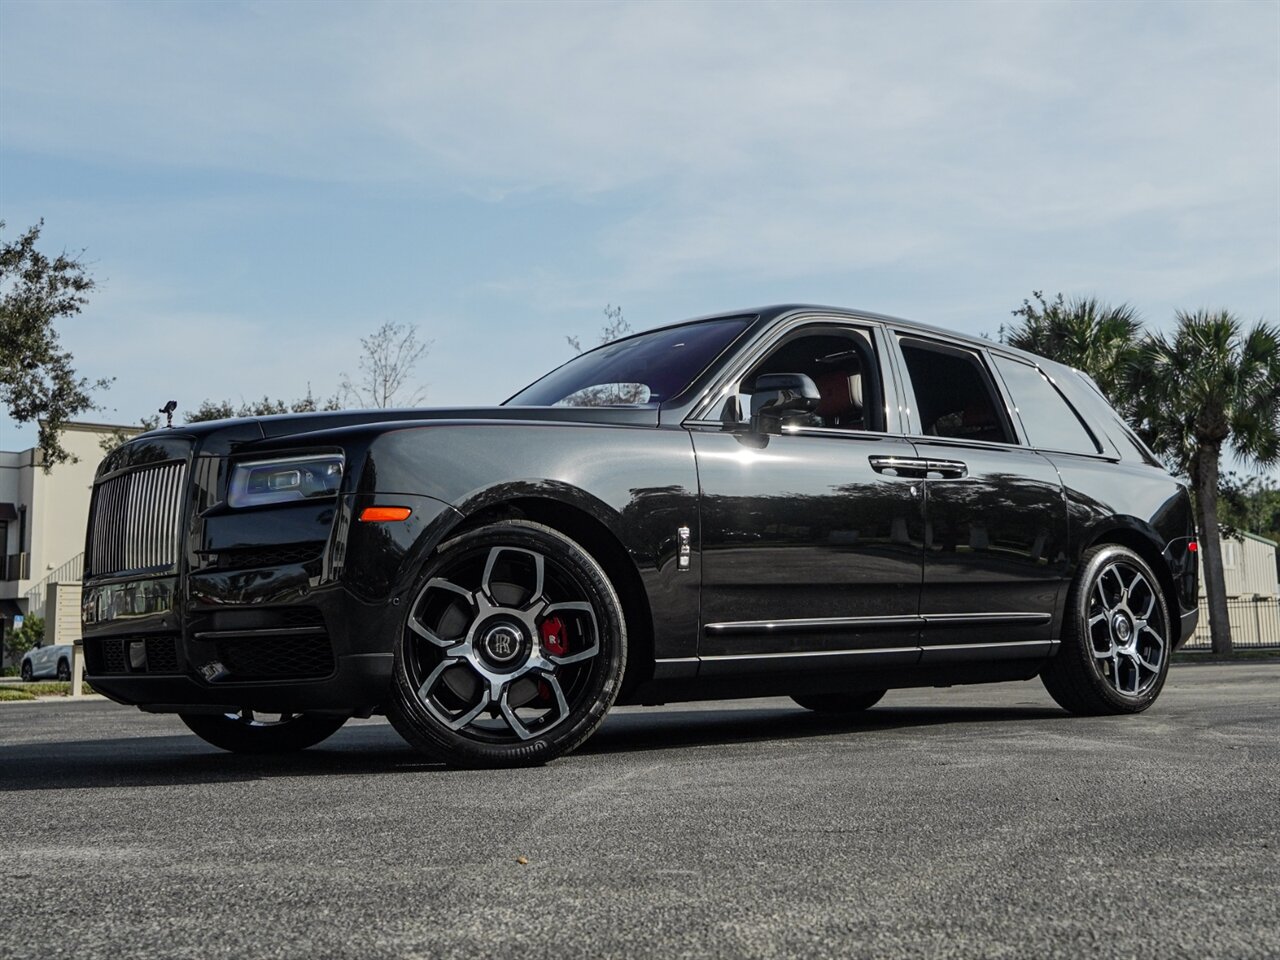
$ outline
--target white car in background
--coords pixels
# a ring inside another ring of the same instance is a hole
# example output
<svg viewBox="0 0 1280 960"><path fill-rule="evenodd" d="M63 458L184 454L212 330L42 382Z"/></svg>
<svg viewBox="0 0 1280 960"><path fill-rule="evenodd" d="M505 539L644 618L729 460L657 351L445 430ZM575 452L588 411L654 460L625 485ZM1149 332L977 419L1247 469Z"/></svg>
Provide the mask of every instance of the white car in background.
<svg viewBox="0 0 1280 960"><path fill-rule="evenodd" d="M71 679L72 645L68 644L36 646L25 653L21 661L20 673L23 680L28 681L41 678L54 678L65 681Z"/></svg>

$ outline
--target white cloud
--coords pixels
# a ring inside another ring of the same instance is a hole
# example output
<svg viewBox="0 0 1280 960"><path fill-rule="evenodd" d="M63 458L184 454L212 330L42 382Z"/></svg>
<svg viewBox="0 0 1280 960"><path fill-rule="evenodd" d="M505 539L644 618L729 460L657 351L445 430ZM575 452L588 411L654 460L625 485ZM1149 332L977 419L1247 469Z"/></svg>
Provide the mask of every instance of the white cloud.
<svg viewBox="0 0 1280 960"><path fill-rule="evenodd" d="M1043 3L780 4L265 4L196 6L75 4L9 5L0 49L5 103L0 130L10 147L160 167L194 167L423 193L461 193L497 204L548 191L579 205L629 201L592 239L603 258L587 281L564 265L533 263L491 283L576 305L599 287L617 297L737 278L799 280L891 265L945 277L949 269L983 270L1005 300L1011 278L1036 273L1046 282L1109 286L1116 297L1166 299L1169 288L1189 296L1238 281L1264 312L1280 316L1275 277L1280 261L1280 60L1276 45L1280 6L1258 3L1051 4Z"/></svg>

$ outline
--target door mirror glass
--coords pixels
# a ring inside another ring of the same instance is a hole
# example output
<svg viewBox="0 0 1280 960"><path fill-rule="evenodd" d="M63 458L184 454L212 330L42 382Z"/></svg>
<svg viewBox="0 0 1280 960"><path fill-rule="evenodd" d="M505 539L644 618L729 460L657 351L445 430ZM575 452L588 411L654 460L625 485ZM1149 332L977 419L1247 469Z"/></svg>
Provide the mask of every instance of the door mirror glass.
<svg viewBox="0 0 1280 960"><path fill-rule="evenodd" d="M812 378L801 373L772 373L759 375L752 385L750 407L751 425L754 432L765 433L781 433L783 423L790 418L812 413L817 409L821 396Z"/></svg>

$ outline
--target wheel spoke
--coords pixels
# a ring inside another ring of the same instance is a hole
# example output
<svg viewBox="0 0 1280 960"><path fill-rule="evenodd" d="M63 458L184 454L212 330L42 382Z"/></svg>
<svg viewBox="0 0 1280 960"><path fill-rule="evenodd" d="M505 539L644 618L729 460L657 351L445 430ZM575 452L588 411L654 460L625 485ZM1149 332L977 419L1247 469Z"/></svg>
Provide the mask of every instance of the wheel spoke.
<svg viewBox="0 0 1280 960"><path fill-rule="evenodd" d="M523 741L544 733L549 729L557 725L567 717L569 712L568 704L562 688L553 672L540 672L536 674L540 682L545 683L555 699L555 719L547 720L544 716L536 732L529 729L510 705L508 697L510 684L504 689L498 703L500 711L512 731Z"/></svg>
<svg viewBox="0 0 1280 960"><path fill-rule="evenodd" d="M1160 662L1151 662L1139 653L1135 653L1134 657L1137 663L1145 669L1153 673L1158 673L1160 666Z"/></svg>
<svg viewBox="0 0 1280 960"><path fill-rule="evenodd" d="M1132 653L1127 653L1123 655L1128 661L1131 668L1132 679L1131 688L1121 691L1132 695L1136 695L1141 685L1141 674L1138 657Z"/></svg>
<svg viewBox="0 0 1280 960"><path fill-rule="evenodd" d="M432 692L447 670L466 663L463 658L444 658L432 671L419 687L418 696L421 703L442 723L450 729L457 731L473 722L493 702L487 685L481 685L478 701L459 714L453 715L440 707L432 696Z"/></svg>
<svg viewBox="0 0 1280 960"><path fill-rule="evenodd" d="M487 688L482 688L481 696L478 702L470 710L454 719L445 721L450 728L456 731L466 726L476 719L492 702Z"/></svg>
<svg viewBox="0 0 1280 960"><path fill-rule="evenodd" d="M1106 594L1106 590L1103 581L1107 571L1104 571L1098 578L1095 584L1094 590L1097 594L1099 602L1102 608L1104 617L1111 611L1111 604Z"/></svg>
<svg viewBox="0 0 1280 960"><path fill-rule="evenodd" d="M409 628L414 632L436 646L446 649L456 646L461 640L440 637L419 620L418 613L428 595L433 591L441 591L453 594L465 601L469 610L473 615L477 608L475 594L443 578L433 578L425 586L421 592L407 621Z"/></svg>
<svg viewBox="0 0 1280 960"><path fill-rule="evenodd" d="M528 729L516 714L514 709L510 706L507 695L507 689L506 688L498 702L500 711L511 730L522 740L527 740L533 737L534 733Z"/></svg>
<svg viewBox="0 0 1280 960"><path fill-rule="evenodd" d="M425 704L429 704L431 692L445 671L452 666L465 662L459 658L445 658L440 661L418 688L418 698Z"/></svg>
<svg viewBox="0 0 1280 960"><path fill-rule="evenodd" d="M518 554L532 558L534 570L534 583L528 596L523 602L523 607L529 607L543 596L545 573L545 561L542 555L533 551L515 547L499 546L491 549L487 558L482 578L481 589L484 595L496 606L504 606L495 596L492 587L492 576L499 558L503 553Z"/></svg>
<svg viewBox="0 0 1280 960"><path fill-rule="evenodd" d="M588 647L575 653L558 656L545 654L547 660L557 665L566 665L576 663L596 656L600 649L598 624L592 604L584 602L566 602L550 605L543 611L543 615L549 617L560 612L573 612L583 615L589 623L590 643Z"/></svg>

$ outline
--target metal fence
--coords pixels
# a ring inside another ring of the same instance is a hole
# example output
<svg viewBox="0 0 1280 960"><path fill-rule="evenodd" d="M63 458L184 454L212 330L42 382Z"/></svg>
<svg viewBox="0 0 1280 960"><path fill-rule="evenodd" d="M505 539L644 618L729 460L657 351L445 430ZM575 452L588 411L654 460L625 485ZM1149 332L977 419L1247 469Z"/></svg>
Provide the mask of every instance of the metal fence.
<svg viewBox="0 0 1280 960"><path fill-rule="evenodd" d="M1251 599L1229 598L1227 603L1233 646L1237 648L1280 648L1280 598ZM1195 632L1182 649L1187 650L1211 650L1209 618L1206 600L1201 599L1199 621Z"/></svg>

